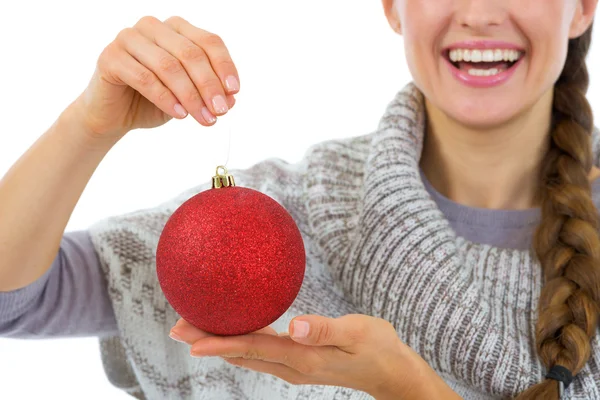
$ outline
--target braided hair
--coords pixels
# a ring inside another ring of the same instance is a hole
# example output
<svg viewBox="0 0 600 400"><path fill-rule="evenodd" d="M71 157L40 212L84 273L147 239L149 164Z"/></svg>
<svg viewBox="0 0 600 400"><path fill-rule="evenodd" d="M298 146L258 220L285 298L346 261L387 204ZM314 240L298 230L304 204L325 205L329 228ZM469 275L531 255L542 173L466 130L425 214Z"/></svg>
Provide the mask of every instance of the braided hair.
<svg viewBox="0 0 600 400"><path fill-rule="evenodd" d="M591 186L588 179L593 163L591 136L593 128L593 117L591 108L586 98L589 81L586 58L591 43L592 25L584 34L569 41L567 58L561 74L554 87L553 108L553 117L549 149L542 164L539 190L537 192L541 206L542 220L535 233L533 248L542 266L545 283L541 290L539 301L539 316L536 327L536 340L537 352L547 370L557 366L565 367L574 376L582 369L589 359L591 351L590 339L595 336L600 310L600 245L598 212L591 198ZM559 381L547 379L519 394L518 400L559 399Z"/></svg>

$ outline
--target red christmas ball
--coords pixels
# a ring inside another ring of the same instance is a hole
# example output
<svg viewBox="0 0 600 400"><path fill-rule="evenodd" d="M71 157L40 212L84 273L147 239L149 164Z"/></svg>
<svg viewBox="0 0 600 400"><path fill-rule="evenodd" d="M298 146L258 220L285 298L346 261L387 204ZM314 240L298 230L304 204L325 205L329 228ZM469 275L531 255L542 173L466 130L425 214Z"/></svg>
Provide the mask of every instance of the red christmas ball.
<svg viewBox="0 0 600 400"><path fill-rule="evenodd" d="M299 292L305 273L305 250L301 234L292 217L277 201L258 191L242 187L231 186L209 189L190 198L179 207L168 220L159 239L156 256L157 276L165 297L179 315L197 328L217 335L237 335L252 332L267 326L279 318L290 306Z"/></svg>

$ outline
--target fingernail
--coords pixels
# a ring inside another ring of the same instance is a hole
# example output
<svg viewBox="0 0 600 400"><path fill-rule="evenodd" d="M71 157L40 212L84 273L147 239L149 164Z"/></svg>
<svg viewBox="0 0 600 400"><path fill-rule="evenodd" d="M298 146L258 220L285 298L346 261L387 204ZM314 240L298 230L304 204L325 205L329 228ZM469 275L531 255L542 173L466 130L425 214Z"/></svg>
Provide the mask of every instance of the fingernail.
<svg viewBox="0 0 600 400"><path fill-rule="evenodd" d="M169 337L176 341L181 342L183 342L183 339L178 335L175 332L171 331L170 330Z"/></svg>
<svg viewBox="0 0 600 400"><path fill-rule="evenodd" d="M226 102L225 98L221 95L216 95L212 100L213 105L215 112L219 114L223 114L227 112L229 109L226 103Z"/></svg>
<svg viewBox="0 0 600 400"><path fill-rule="evenodd" d="M295 338L305 338L308 336L309 330L309 323L305 321L295 321L297 320L293 321L293 335L291 335Z"/></svg>
<svg viewBox="0 0 600 400"><path fill-rule="evenodd" d="M187 112L181 104L177 103L176 105L175 103L174 109L175 111L180 117L185 118L188 114Z"/></svg>
<svg viewBox="0 0 600 400"><path fill-rule="evenodd" d="M216 121L216 117L209 111L207 107L203 107L201 111L202 115L207 122L209 123L213 123Z"/></svg>
<svg viewBox="0 0 600 400"><path fill-rule="evenodd" d="M235 76L228 76L225 81L228 91L231 92L239 90L240 86L239 87L239 82Z"/></svg>

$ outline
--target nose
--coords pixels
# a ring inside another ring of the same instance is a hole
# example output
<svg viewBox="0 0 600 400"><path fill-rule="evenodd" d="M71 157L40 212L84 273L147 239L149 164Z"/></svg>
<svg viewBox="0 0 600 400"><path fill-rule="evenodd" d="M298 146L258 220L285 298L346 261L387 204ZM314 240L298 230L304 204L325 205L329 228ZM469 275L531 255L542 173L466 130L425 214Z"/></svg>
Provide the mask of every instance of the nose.
<svg viewBox="0 0 600 400"><path fill-rule="evenodd" d="M507 0L456 0L457 5L455 13L456 22L462 27L476 31L485 31L491 27L498 26L502 24L507 19L507 13L506 6Z"/></svg>

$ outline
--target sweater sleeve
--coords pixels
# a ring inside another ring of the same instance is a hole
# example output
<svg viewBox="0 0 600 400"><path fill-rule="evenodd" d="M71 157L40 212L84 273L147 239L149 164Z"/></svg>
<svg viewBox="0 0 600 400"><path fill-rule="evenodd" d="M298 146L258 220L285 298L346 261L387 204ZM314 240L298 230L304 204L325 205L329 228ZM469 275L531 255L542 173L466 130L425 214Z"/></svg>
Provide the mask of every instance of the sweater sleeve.
<svg viewBox="0 0 600 400"><path fill-rule="evenodd" d="M0 292L0 337L39 339L46 338L95 336L111 336L117 333L116 322L107 291L106 282L101 270L99 259L91 242L88 231L75 231L65 233L62 239L59 251L52 265L44 275L26 287L10 292Z"/></svg>

